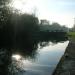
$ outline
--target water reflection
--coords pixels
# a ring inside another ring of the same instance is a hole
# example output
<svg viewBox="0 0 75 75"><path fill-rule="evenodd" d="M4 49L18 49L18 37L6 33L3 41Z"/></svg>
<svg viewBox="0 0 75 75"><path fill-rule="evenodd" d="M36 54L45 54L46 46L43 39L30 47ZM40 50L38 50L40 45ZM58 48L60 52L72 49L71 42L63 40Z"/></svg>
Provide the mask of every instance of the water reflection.
<svg viewBox="0 0 75 75"><path fill-rule="evenodd" d="M0 73L2 75L7 75L5 74L10 75L50 75L54 69L60 58L63 54L65 50L66 46L67 48L68 42L69 41L65 41L61 40L60 42L61 42L60 44L58 40L58 43L57 41L53 41L52 39L52 42L48 40L44 40L40 41L36 41L36 42L31 44L31 46L29 43L29 47L27 44L27 47L23 48L20 47L16 48L11 48L13 49L9 48L1 48L0 50L0 55L1 55L0 60L0 64L2 60L2 65L0 67L0 71L3 71L1 72ZM2 56L1 54L2 53Z"/></svg>
<svg viewBox="0 0 75 75"><path fill-rule="evenodd" d="M16 54L17 55L12 55L12 59L14 59L18 61L19 60L22 58L20 55Z"/></svg>
<svg viewBox="0 0 75 75"><path fill-rule="evenodd" d="M12 58L16 58L16 61L18 62L12 61L15 62L14 65L16 64L15 68L16 66L17 68L17 69L15 73L17 75L25 75L23 74L28 75L51 75L56 66L56 65L59 61L62 55L63 55L66 48L69 42L70 41L64 41L66 42L58 43L53 45L53 43L51 46L51 42L48 42L47 45L41 48L38 48L36 51L37 51L37 54L35 59L31 58L27 58L26 56L26 58L23 56L17 55L17 54L12 56ZM38 47L40 45L40 47L41 47L40 43L39 42ZM18 59L20 60L17 60Z"/></svg>

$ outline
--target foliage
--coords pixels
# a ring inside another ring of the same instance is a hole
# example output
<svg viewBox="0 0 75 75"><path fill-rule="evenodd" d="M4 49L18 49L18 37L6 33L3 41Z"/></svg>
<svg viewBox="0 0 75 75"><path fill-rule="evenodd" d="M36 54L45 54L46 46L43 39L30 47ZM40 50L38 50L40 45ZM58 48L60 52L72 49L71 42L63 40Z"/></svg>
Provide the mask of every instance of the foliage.
<svg viewBox="0 0 75 75"><path fill-rule="evenodd" d="M68 34L69 38L73 39L74 41L75 39L75 32L69 32Z"/></svg>
<svg viewBox="0 0 75 75"><path fill-rule="evenodd" d="M60 26L60 24L56 23L54 23L50 25L49 25L50 24L46 21L48 25L40 25L39 24L38 18L32 15L28 14L18 14L18 13L17 9L15 13L11 12L9 8L5 6L7 5L6 4L10 2L10 0L2 0L0 1L1 5L5 5L4 6L0 8L0 37L1 35L0 40L0 47L21 47L19 46L25 47L29 47L27 46L33 47L37 40L40 40L42 37L43 36L46 38L50 38L48 37L53 35L48 33L51 32L67 32L68 28L67 28L64 26Z"/></svg>
<svg viewBox="0 0 75 75"><path fill-rule="evenodd" d="M11 0L0 0L0 5L4 5L8 4Z"/></svg>
<svg viewBox="0 0 75 75"><path fill-rule="evenodd" d="M43 31L56 32L68 32L69 30L67 27L63 26L59 25L61 24L55 23L53 23L49 25L40 25L40 30Z"/></svg>
<svg viewBox="0 0 75 75"><path fill-rule="evenodd" d="M36 37L32 37L35 36L35 35L39 28L38 25L38 18L32 15L26 14L19 14L11 12L10 13L10 9L9 11L7 7L6 9L4 8L1 9L0 18L0 35L1 33L0 42L1 40L0 45L1 47L5 46L4 47L6 46L7 47L15 46L16 47L20 42L20 44L24 44L25 42L29 44L35 41L32 40Z"/></svg>

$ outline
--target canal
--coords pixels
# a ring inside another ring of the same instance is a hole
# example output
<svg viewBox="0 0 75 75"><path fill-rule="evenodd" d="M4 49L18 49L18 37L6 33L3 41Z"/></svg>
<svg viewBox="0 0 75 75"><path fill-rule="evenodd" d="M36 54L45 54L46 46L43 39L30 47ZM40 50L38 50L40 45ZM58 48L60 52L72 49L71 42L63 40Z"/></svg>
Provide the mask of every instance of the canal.
<svg viewBox="0 0 75 75"><path fill-rule="evenodd" d="M10 71L11 71L13 75L52 75L52 74L61 58L65 51L67 46L68 46L69 41L64 41L55 43L48 41L50 42L39 42L37 46L37 49L29 52L27 52L23 54L21 53L20 55L20 52L13 53L12 56L12 62L10 66Z"/></svg>

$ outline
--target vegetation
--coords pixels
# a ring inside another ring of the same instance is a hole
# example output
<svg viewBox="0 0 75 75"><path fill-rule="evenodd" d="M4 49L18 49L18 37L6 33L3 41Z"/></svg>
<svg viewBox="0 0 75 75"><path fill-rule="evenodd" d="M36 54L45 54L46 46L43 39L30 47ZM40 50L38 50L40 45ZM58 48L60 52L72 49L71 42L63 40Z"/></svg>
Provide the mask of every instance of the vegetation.
<svg viewBox="0 0 75 75"><path fill-rule="evenodd" d="M39 22L38 18L33 15L27 14L18 14L16 11L15 13L11 12L6 6L6 8L2 8L1 10L0 17L1 15L0 20L0 35L1 33L0 42L1 40L0 45L1 49L2 47L13 48L17 48L19 47L24 48L22 47L26 48L30 48L34 46L34 42L35 44L38 40L39 43L39 41L44 39L48 39L53 36L54 37L56 36L57 38L61 37L65 37L66 31L67 33L68 28L60 26L58 23L54 23L51 25L40 25ZM61 34L63 35L60 35Z"/></svg>
<svg viewBox="0 0 75 75"><path fill-rule="evenodd" d="M10 0L1 0L0 3L1 7L0 8L0 57L1 55L0 60L3 63L1 64L0 62L0 74L3 75L7 74L8 75L8 73L5 73L9 70L7 68L8 66L11 62L11 57L12 53L14 53L18 51L19 52L24 55L25 54L26 56L26 53L29 57L29 55L33 57L32 54L35 55L36 51L35 51L37 47L39 42L43 42L44 41L48 42L50 40L54 41L52 42L57 42L62 40L62 41L67 39L66 34L67 31L65 31L66 29L66 27L59 26L61 25L57 23L53 23L51 26L48 22L44 24L49 24L47 25L43 25L42 23L42 26L39 22L38 17L34 16L35 15L26 14L22 14L18 13L17 9L16 12L10 11L10 9L6 6L7 2L8 4ZM1 54L2 53L4 54Z"/></svg>
<svg viewBox="0 0 75 75"><path fill-rule="evenodd" d="M9 8L8 9L7 4L11 1L9 0L1 0L0 3L1 4L0 11L0 47L3 48L5 47L10 48L8 47L13 48L17 48L21 46L22 47L28 47L28 44L31 48L34 44L34 42L35 44L37 40L38 41L42 39L48 39L53 36L54 38L56 35L57 39L59 37L65 37L66 32L68 32L68 28L64 26L59 25L61 24L55 23L51 24L47 23L50 22L45 20L45 23L42 19L42 23L39 23L38 17L34 16L35 15L26 14L22 14L18 13L17 9L16 12L11 11L9 6ZM47 25L44 25L45 24ZM60 35L61 34L63 35Z"/></svg>
<svg viewBox="0 0 75 75"><path fill-rule="evenodd" d="M75 32L69 32L68 34L69 38L75 40Z"/></svg>

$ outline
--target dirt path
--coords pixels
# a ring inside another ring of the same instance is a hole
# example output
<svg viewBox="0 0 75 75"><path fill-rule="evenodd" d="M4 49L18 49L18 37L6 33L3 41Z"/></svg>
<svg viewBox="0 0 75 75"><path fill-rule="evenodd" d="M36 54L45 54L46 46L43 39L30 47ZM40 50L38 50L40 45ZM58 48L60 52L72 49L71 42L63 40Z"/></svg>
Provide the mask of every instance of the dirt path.
<svg viewBox="0 0 75 75"><path fill-rule="evenodd" d="M69 45L68 46L65 52L57 66L55 71L54 71L53 75L75 75L75 41L70 39Z"/></svg>

